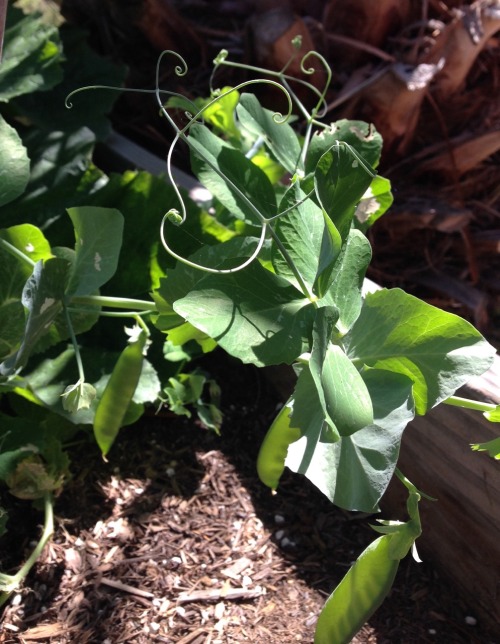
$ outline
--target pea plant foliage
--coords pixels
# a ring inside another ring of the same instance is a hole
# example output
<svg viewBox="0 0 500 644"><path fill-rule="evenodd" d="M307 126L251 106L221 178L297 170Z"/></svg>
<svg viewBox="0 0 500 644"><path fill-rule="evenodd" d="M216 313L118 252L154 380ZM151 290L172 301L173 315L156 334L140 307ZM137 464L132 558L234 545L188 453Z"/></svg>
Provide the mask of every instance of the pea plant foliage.
<svg viewBox="0 0 500 644"><path fill-rule="evenodd" d="M51 534L51 501L68 475L63 437L72 435L70 427L91 428L104 458L118 437L120 427L139 419L145 404L165 404L178 413L188 413L193 405L204 423L218 431L221 421L217 406L217 387L202 374L165 370L165 362L185 366L196 351L207 353L218 347L242 362L262 367L281 364L294 365L296 387L271 426L258 455L257 470L262 482L275 491L285 467L311 480L337 507L374 514L393 475L408 489L408 522L381 521L374 529L382 534L361 556L330 597L317 623L316 642L348 642L389 592L398 566L420 533L418 502L422 495L397 467L400 440L408 422L443 402L475 407L497 422L500 416L496 406L455 398L455 391L472 377L486 372L496 351L472 325L395 288L364 293L365 276L372 254L366 231L392 204L389 181L376 173L383 141L372 125L358 121L321 122L331 70L315 51L302 58L303 79L289 77L286 67L278 72L250 68L261 77L233 87L211 88L209 97L191 100L160 87L160 67L171 62L179 76L189 73L185 62L174 52L163 52L158 62L155 90L119 90L151 92L174 135L165 170L172 186L158 187L164 210L156 220L145 211L141 234L151 235L142 265L145 276L136 296L120 291L136 279L123 257L130 252L130 219L118 208L131 181L146 181L145 176L107 179L90 167L79 189L88 203L65 204L75 246L61 244L53 228L41 221L15 222L0 230L0 271L11 278L0 287L0 390L20 417L4 414L0 476L21 498L46 500L46 522L42 545ZM0 175L0 204L16 203L29 185L29 160L16 129L2 118L0 132L5 139L10 176ZM193 173L210 193L210 203L194 204L173 179L172 158L177 144L188 146ZM108 324L131 320L128 346L105 357L93 332L104 316ZM258 84L279 92L288 108L283 115L261 104L253 90ZM75 89L67 98L67 105L77 112L79 100L91 90L102 95L115 88L106 83ZM323 92L309 81L313 65L323 66L327 84ZM2 575L0 586L7 597L26 572L25 567L17 576ZM221 53L214 62L213 85L222 66L243 67ZM297 84L310 91L313 107L308 107L296 93ZM499 442L475 446L498 458ZM212 397L203 398L207 384Z"/></svg>

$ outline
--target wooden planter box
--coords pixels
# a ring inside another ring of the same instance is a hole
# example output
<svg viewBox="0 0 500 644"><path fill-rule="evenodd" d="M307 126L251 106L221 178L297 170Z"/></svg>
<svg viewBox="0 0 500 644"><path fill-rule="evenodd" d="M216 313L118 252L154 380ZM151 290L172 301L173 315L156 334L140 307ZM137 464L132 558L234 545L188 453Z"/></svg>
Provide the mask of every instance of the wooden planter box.
<svg viewBox="0 0 500 644"><path fill-rule="evenodd" d="M433 563L462 593L476 612L475 616L489 623L492 628L500 629L500 462L494 460L485 453L473 452L468 444L491 440L499 435L499 425L487 421L481 413L441 404L425 416L417 418L409 424L403 435L399 466L404 473L419 489L437 499L437 503L423 499L420 505L423 533L417 542L418 551L422 559ZM500 359L497 355L495 363L488 373L477 379L463 391L464 395L490 402L500 403ZM405 495L400 486L393 481L383 499L382 508L392 518L404 518Z"/></svg>
<svg viewBox="0 0 500 644"><path fill-rule="evenodd" d="M425 416L416 418L404 431L399 464L401 471L422 491L435 498L437 502L423 500L420 504L423 534L417 543L420 556L428 562L432 562L451 583L458 587L478 617L494 628L500 628L500 464L484 453L472 452L469 444L491 440L499 435L499 425L488 422L480 413L445 405L441 405ZM113 134L107 143L106 154L114 156L123 166L143 169L155 174L166 173L166 162L117 134ZM498 356L489 372L471 382L462 392L465 396L488 402L500 403L500 357ZM406 519L406 492L398 482L393 482L381 503L383 512L389 518ZM291 367L268 368L270 377L285 400L292 391L295 377ZM175 176L180 185L189 190L197 186L193 178L176 170ZM368 290L378 287L370 283Z"/></svg>

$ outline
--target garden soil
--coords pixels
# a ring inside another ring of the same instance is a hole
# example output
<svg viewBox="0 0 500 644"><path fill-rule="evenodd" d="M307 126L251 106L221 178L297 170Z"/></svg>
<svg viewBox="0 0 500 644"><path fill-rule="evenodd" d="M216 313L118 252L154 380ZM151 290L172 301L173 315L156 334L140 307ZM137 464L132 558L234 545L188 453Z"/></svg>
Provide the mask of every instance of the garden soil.
<svg viewBox="0 0 500 644"><path fill-rule="evenodd" d="M304 478L287 472L274 496L258 479L255 469L256 453L266 430L282 400L272 382L276 375L240 364L219 352L211 355L210 368L222 388L224 420L220 436L201 427L197 421L151 410L139 423L123 430L105 463L95 447L84 440L72 448L71 480L56 503L56 533L30 575L5 609L0 628L0 642L8 644L31 642L62 644L212 644L312 642L316 618L329 593L375 534L370 527L377 517L344 512L336 508ZM353 641L357 644L498 643L500 638L477 619L475 612L428 560L417 564L410 556L403 561L390 597ZM42 515L14 498L2 500L10 515L8 538L3 541L2 569L14 573L32 549Z"/></svg>

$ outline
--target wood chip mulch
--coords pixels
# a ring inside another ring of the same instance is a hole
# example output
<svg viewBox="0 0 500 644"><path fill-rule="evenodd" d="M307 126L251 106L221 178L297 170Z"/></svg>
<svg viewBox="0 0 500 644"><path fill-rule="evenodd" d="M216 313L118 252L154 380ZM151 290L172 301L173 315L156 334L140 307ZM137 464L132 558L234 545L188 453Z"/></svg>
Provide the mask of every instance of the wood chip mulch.
<svg viewBox="0 0 500 644"><path fill-rule="evenodd" d="M267 380L251 367L237 367L220 363L225 419L220 438L191 420L151 415L122 432L107 464L100 459L97 449L83 441L72 448L72 479L56 504L56 534L23 586L6 607L0 627L1 643L113 644L150 642L192 644L312 642L316 617L330 591L374 534L368 525L373 518L349 514L334 508L318 491L298 476L286 475L277 495L273 495L258 481L255 471L256 452L279 399ZM356 643L497 642L435 569L431 561L418 565L410 558L403 562L390 598L355 639ZM27 509L27 503L12 501L9 540L1 554L3 570L15 570L32 547L41 515Z"/></svg>

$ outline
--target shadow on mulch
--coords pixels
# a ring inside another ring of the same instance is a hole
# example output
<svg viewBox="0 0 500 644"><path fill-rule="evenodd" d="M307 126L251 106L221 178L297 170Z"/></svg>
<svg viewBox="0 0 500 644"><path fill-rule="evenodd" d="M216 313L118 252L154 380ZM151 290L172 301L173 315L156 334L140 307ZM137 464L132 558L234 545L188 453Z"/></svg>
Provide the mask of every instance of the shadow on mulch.
<svg viewBox="0 0 500 644"><path fill-rule="evenodd" d="M117 643L169 642L187 644L312 641L315 618L325 598L361 551L374 538L369 519L338 510L305 479L285 473L277 495L273 495L259 482L254 468L258 447L281 399L267 377L251 366L244 366L217 352L206 363L222 387L225 418L220 437L183 418L148 416L134 426L123 430L107 464L100 459L97 448L84 443L72 449L73 479L56 503L57 531L50 546L4 614L0 642ZM431 561L418 565L409 557L402 564L391 596L354 641L359 643L496 642L480 625L467 625L474 613L434 570ZM12 503L10 534L2 560L15 569L35 535L36 514L17 501Z"/></svg>

